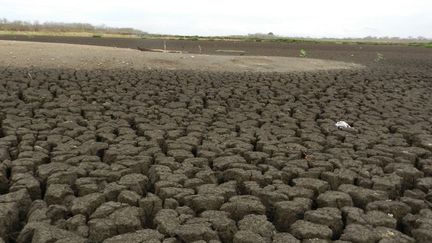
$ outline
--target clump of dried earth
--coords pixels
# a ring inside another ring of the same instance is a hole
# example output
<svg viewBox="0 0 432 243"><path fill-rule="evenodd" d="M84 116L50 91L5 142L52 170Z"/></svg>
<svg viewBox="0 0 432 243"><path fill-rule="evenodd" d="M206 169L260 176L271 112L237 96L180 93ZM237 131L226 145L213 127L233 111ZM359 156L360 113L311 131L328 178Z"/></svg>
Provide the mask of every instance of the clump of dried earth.
<svg viewBox="0 0 432 243"><path fill-rule="evenodd" d="M43 243L84 242L94 243L137 242L170 243L193 242L279 243L296 242L431 242L432 234L432 62L414 58L412 62L384 62L362 69L284 73L268 72L217 72L190 70L87 69L0 67L0 242L28 242ZM334 124L342 119L353 128L339 129Z"/></svg>

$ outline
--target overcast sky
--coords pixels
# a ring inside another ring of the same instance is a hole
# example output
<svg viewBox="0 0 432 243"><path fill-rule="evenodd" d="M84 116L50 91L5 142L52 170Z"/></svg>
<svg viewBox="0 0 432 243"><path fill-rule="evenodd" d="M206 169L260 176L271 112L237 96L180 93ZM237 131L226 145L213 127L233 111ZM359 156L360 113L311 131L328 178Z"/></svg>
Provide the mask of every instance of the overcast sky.
<svg viewBox="0 0 432 243"><path fill-rule="evenodd" d="M432 0L297 0L293 1L285 0L218 0L214 1L200 0L72 0L65 1L58 0L0 0L0 18L6 18L10 20L73 22L84 22L98 25L103 24L115 27L131 27L154 33L188 35L225 35L272 32L278 35L302 37L352 37L381 36L414 37L421 36L432 38Z"/></svg>

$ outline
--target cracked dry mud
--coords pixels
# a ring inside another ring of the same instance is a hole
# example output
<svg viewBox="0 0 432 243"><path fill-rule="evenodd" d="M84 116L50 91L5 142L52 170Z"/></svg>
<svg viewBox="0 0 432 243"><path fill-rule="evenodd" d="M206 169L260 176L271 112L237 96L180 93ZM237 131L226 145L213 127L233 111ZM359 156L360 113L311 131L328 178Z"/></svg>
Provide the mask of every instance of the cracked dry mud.
<svg viewBox="0 0 432 243"><path fill-rule="evenodd" d="M192 71L132 70L0 69L0 242L62 243L67 242L153 242L175 243L186 242L286 243L295 242L430 242L432 238L432 85L431 63L417 61L416 65L380 66L357 70L287 73L241 73ZM337 129L334 124L340 120L347 121L354 129Z"/></svg>

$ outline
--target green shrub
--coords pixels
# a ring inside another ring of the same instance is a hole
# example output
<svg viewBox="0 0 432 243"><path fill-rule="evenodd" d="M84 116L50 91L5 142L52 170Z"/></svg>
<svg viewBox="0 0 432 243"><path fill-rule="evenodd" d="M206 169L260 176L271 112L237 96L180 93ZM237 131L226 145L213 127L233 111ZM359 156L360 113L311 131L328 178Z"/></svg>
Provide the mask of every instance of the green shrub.
<svg viewBox="0 0 432 243"><path fill-rule="evenodd" d="M299 56L302 57L306 57L307 55L307 53L305 49L301 49L300 52Z"/></svg>

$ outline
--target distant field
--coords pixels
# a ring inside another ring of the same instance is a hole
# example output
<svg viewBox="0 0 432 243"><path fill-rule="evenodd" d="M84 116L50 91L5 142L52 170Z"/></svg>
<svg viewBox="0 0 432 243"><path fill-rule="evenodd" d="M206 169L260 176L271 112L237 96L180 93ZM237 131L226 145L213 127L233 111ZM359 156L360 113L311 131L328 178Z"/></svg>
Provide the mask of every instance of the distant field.
<svg viewBox="0 0 432 243"><path fill-rule="evenodd" d="M404 45L424 47L432 48L432 40L401 39L336 39L326 38L322 39L308 38L302 38L280 37L276 36L272 37L238 36L190 36L172 35L150 34L119 34L105 33L83 32L78 32L68 31L64 32L36 31L8 31L0 30L0 35L17 36L53 36L76 37L110 38L126 38L149 39L181 40L198 41L235 41L258 42L298 43L325 43L357 45L365 44L380 45Z"/></svg>

